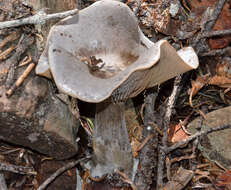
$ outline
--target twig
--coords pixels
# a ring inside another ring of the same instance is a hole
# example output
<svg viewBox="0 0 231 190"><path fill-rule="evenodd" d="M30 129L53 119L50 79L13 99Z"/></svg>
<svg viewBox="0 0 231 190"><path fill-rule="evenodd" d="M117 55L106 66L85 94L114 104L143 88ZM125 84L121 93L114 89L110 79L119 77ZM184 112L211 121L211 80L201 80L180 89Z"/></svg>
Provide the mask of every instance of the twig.
<svg viewBox="0 0 231 190"><path fill-rule="evenodd" d="M171 164L175 162L178 162L183 160L192 159L196 157L194 154L190 154L192 155L188 155L184 156L171 159L170 162Z"/></svg>
<svg viewBox="0 0 231 190"><path fill-rule="evenodd" d="M231 47L230 46L223 49L213 50L212 50L208 52L201 53L198 55L202 57L209 56L213 56L222 55L226 54L231 55Z"/></svg>
<svg viewBox="0 0 231 190"><path fill-rule="evenodd" d="M10 63L10 66L6 81L5 85L8 90L12 84L14 76L15 70L16 65L17 65L21 55L26 51L28 47L34 43L34 37L30 36L31 35L25 35L27 36L23 37L23 40L19 40L21 41L18 43L15 53L6 61Z"/></svg>
<svg viewBox="0 0 231 190"><path fill-rule="evenodd" d="M101 177L93 177L88 170L88 175L90 175L86 178L88 178L92 181L96 182L100 182L104 180L105 179L107 175L105 174Z"/></svg>
<svg viewBox="0 0 231 190"><path fill-rule="evenodd" d="M153 138L153 136L155 135L151 134L147 136L144 140L137 148L135 151L138 152L142 149L151 138Z"/></svg>
<svg viewBox="0 0 231 190"><path fill-rule="evenodd" d="M37 174L32 167L28 167L13 165L12 164L0 163L0 170L14 172L12 173L25 174L30 174L35 175Z"/></svg>
<svg viewBox="0 0 231 190"><path fill-rule="evenodd" d="M25 79L30 73L35 66L35 63L31 63L26 69L23 73L17 80L13 86L6 92L6 94L8 97L12 95L16 88L17 88L22 84Z"/></svg>
<svg viewBox="0 0 231 190"><path fill-rule="evenodd" d="M215 31L205 32L201 35L200 36L200 40L202 38L206 38L218 36L231 35L231 29L227 30L221 30Z"/></svg>
<svg viewBox="0 0 231 190"><path fill-rule="evenodd" d="M116 171L116 173L118 173L121 177L122 175L122 180L127 183L130 184L133 190L137 190L137 188L134 183L133 183L131 179L129 179L127 175L123 172L119 171Z"/></svg>
<svg viewBox="0 0 231 190"><path fill-rule="evenodd" d="M227 0L219 0L215 6L213 10L213 14L212 14L210 19L209 19L205 25L205 32L212 30L212 29L216 22Z"/></svg>
<svg viewBox="0 0 231 190"><path fill-rule="evenodd" d="M56 177L57 177L67 170L71 169L72 168L78 164L79 163L83 161L85 161L89 159L90 157L91 159L91 156L87 156L87 157L79 159L75 161L71 162L67 164L61 168L59 169L54 173L47 179L41 184L37 190L42 190L46 189L49 184L53 181L54 181Z"/></svg>
<svg viewBox="0 0 231 190"><path fill-rule="evenodd" d="M24 66L28 64L32 61L32 57L28 52L28 55L19 63L18 67L20 67Z"/></svg>
<svg viewBox="0 0 231 190"><path fill-rule="evenodd" d="M206 46L204 45L206 41L204 37L203 39L202 36L203 34L212 30L214 25L215 25L216 21L218 18L223 8L223 7L227 0L219 0L217 4L215 5L213 9L213 13L212 14L208 16L207 20L202 28L203 29L201 33L194 39L193 40L192 46L193 46L198 54L199 54L204 51Z"/></svg>
<svg viewBox="0 0 231 190"><path fill-rule="evenodd" d="M19 38L20 34L19 32L13 32L5 38L0 42L0 50L9 42L11 42Z"/></svg>
<svg viewBox="0 0 231 190"><path fill-rule="evenodd" d="M209 129L205 131L198 132L191 136L171 146L167 148L165 147L162 148L165 153L167 154L176 149L184 145L197 138L198 137L209 134L210 133L218 131L223 130L230 128L231 128L231 125L223 125L225 126L221 126L214 128Z"/></svg>
<svg viewBox="0 0 231 190"><path fill-rule="evenodd" d="M137 4L137 6L135 10L134 9L134 14L137 15L141 7L142 1L143 0L136 0Z"/></svg>
<svg viewBox="0 0 231 190"><path fill-rule="evenodd" d="M167 147L168 135L167 131L169 126L170 120L172 114L172 110L175 104L175 102L181 88L180 84L182 76L180 75L176 77L174 84L173 90L171 95L168 100L166 112L163 121L163 130L162 145L163 147ZM166 153L162 150L164 149L159 149L158 160L157 179L157 188L158 190L162 188L164 185L163 181L164 173L164 168L166 157Z"/></svg>
<svg viewBox="0 0 231 190"><path fill-rule="evenodd" d="M145 98L145 106L144 123L144 127L142 133L144 145L140 151L140 152L137 158L139 159L139 168L136 174L135 178L135 182L137 189L143 190L143 189L147 190L151 188L150 187L152 183L152 172L154 171L157 164L156 156L155 156L157 148L158 140L158 133L153 129L154 128L147 123L151 122L155 123L157 122L157 118L155 114L154 107L156 98L158 94L155 90L154 88L152 89L147 91L147 94ZM151 137L153 138L148 138Z"/></svg>
<svg viewBox="0 0 231 190"><path fill-rule="evenodd" d="M154 126L152 127L158 132L160 136L163 136L163 133L157 124L153 122L148 122L148 125Z"/></svg>
<svg viewBox="0 0 231 190"><path fill-rule="evenodd" d="M9 55L15 48L15 45L13 45L0 54L0 61L5 60Z"/></svg>
<svg viewBox="0 0 231 190"><path fill-rule="evenodd" d="M43 36L41 34L35 33L35 36L38 37L39 41L42 43L44 40Z"/></svg>
<svg viewBox="0 0 231 190"><path fill-rule="evenodd" d="M51 14L46 14L44 11L44 10L39 11L38 13L30 17L16 20L1 22L0 23L0 29L8 28L13 27L15 27L28 24L45 24L46 22L47 21L53 19L61 19L78 13L78 9L74 9L74 10L67 11L59 13Z"/></svg>
<svg viewBox="0 0 231 190"><path fill-rule="evenodd" d="M2 155L7 155L21 150L21 148L14 148L16 149L11 149L7 151L1 152Z"/></svg>
<svg viewBox="0 0 231 190"><path fill-rule="evenodd" d="M4 176L1 172L0 175L0 189L3 190L7 190L7 187Z"/></svg>
<svg viewBox="0 0 231 190"><path fill-rule="evenodd" d="M208 111L207 107L203 105L201 106L201 110L198 111L202 112L200 114L199 121L200 119L199 124L196 129L197 129L197 132L201 132L203 124L204 124L205 119L204 115L205 117L205 113L209 112ZM192 155L198 156L197 155L197 151L200 140L200 137L198 137L193 141L192 146L193 144L192 151ZM195 171L197 169L198 165L197 159L196 158L192 158L194 159L191 159L189 163L190 167L191 170Z"/></svg>

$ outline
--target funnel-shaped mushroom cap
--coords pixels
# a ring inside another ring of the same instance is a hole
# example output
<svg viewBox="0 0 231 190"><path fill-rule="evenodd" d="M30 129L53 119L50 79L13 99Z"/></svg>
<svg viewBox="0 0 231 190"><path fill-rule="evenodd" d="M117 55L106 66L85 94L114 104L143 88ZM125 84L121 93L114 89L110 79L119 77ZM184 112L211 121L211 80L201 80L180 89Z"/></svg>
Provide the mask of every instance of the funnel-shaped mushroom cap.
<svg viewBox="0 0 231 190"><path fill-rule="evenodd" d="M100 102L106 99L112 95L115 100L122 100L136 95L145 89L161 83L184 72L197 68L198 64L198 59L192 48L186 48L178 52L166 41L160 41L155 44L148 40L140 30L135 17L129 7L122 3L115 1L104 1L97 2L87 8L80 11L78 15L66 18L52 28L49 35L47 46L41 57L35 73L49 77L51 73L59 89L73 97L89 102Z"/></svg>

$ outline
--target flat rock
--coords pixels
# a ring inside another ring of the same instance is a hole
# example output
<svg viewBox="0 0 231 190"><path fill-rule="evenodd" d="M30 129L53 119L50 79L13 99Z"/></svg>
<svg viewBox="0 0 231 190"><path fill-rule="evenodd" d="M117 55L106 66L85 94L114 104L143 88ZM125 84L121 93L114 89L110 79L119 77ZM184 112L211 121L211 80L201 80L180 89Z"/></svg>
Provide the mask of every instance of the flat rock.
<svg viewBox="0 0 231 190"><path fill-rule="evenodd" d="M206 136L203 136L200 143L199 148L204 156L210 160L215 161L227 168L229 168L231 164L231 129L227 129L222 131L214 132ZM224 125L231 124L231 106L229 106L206 114L206 120L204 120L202 127L202 131L212 128ZM200 125L200 120L201 119L197 118L188 125L188 128L189 132L193 133L197 132L197 129Z"/></svg>

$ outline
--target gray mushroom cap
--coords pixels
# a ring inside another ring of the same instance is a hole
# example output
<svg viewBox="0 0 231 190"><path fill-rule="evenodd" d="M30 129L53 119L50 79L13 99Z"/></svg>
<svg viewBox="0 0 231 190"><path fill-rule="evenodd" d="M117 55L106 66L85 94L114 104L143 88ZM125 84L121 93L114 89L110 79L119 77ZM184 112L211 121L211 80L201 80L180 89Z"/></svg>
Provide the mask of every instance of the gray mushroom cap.
<svg viewBox="0 0 231 190"><path fill-rule="evenodd" d="M48 77L53 77L58 88L63 92L71 96L87 102L100 102L112 96L116 101L120 101L135 96L145 89L161 83L177 75L198 67L198 58L192 47L184 48L177 52L167 41L161 41L154 43L147 39L139 28L136 18L128 6L117 1L111 1L103 0L97 2L86 8L80 11L78 15L72 16L65 19L53 26L49 34L47 45L42 55L36 68L36 73ZM91 70L85 60L89 59L91 56L95 56L95 58L102 61L97 70Z"/></svg>

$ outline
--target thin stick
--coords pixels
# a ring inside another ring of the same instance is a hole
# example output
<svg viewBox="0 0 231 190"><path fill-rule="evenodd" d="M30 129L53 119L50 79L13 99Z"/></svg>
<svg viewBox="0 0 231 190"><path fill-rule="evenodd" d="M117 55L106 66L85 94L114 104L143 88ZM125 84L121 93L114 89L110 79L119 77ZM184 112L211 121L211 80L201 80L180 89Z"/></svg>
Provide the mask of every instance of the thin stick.
<svg viewBox="0 0 231 190"><path fill-rule="evenodd" d="M198 132L191 136L171 146L167 148L165 147L162 148L165 153L167 154L176 149L184 145L197 138L198 137L214 132L222 130L231 128L231 125L223 125L225 126L220 126L215 128L211 128L205 131Z"/></svg>
<svg viewBox="0 0 231 190"><path fill-rule="evenodd" d="M151 134L149 135L148 135L140 145L139 145L135 151L138 152L146 145L146 143L155 135Z"/></svg>
<svg viewBox="0 0 231 190"><path fill-rule="evenodd" d="M20 33L18 32L13 32L10 34L0 42L0 50L9 42L11 42L19 38L20 37Z"/></svg>
<svg viewBox="0 0 231 190"><path fill-rule="evenodd" d="M86 158L82 158L75 161L71 162L67 164L61 168L59 169L54 173L47 179L41 184L37 190L45 190L50 183L55 180L56 176L57 177L67 170L71 169L72 168L78 164L79 163L83 161L89 160L88 159L92 156L87 156Z"/></svg>
<svg viewBox="0 0 231 190"><path fill-rule="evenodd" d="M18 43L14 54L7 60L8 64L10 64L9 72L8 73L5 84L5 85L8 90L11 86L13 82L14 78L15 68L17 65L21 55L29 48L29 46L33 44L34 42L34 37L33 37L29 35L22 35Z"/></svg>
<svg viewBox="0 0 231 190"><path fill-rule="evenodd" d="M12 164L0 163L0 170L14 172L12 173L25 174L30 174L35 175L37 174L32 167L28 167L13 165Z"/></svg>
<svg viewBox="0 0 231 190"><path fill-rule="evenodd" d="M229 30L221 30L215 31L205 32L199 37L202 38L206 38L218 36L231 35L231 29L227 29Z"/></svg>
<svg viewBox="0 0 231 190"><path fill-rule="evenodd" d="M225 3L226 3L227 0L219 0L215 6L213 10L213 13L211 17L208 21L205 26L205 31L209 31L212 30L212 29L216 22L223 8Z"/></svg>
<svg viewBox="0 0 231 190"><path fill-rule="evenodd" d="M74 10L67 11L53 14L47 14L42 10L40 11L36 14L30 17L25 18L16 20L1 22L0 23L0 29L8 28L13 27L15 27L28 24L45 24L46 22L47 21L53 19L61 19L78 13L78 9L74 9Z"/></svg>
<svg viewBox="0 0 231 190"><path fill-rule="evenodd" d="M24 66L28 64L32 61L32 58L29 52L28 55L28 56L23 59L18 66L19 67L20 67Z"/></svg>
<svg viewBox="0 0 231 190"><path fill-rule="evenodd" d="M172 110L175 104L176 99L181 88L180 86L181 78L182 78L180 74L178 77L177 76L174 83L174 87L171 95L168 100L167 105L167 107L163 122L163 132L162 143L163 147L167 147L168 135L167 131L169 126L170 120L172 114ZM164 174L164 168L166 157L166 153L162 150L164 149L159 149L158 160L157 179L157 189L159 189L163 188L164 184L163 182Z"/></svg>
<svg viewBox="0 0 231 190"><path fill-rule="evenodd" d="M17 80L13 86L8 90L6 94L7 94L8 97L12 95L16 88L17 88L22 84L25 79L30 73L35 66L35 63L32 63L29 65L28 66L23 73Z"/></svg>
<svg viewBox="0 0 231 190"><path fill-rule="evenodd" d="M120 171L116 171L116 173L118 173L121 177L122 175L122 180L127 183L131 185L131 187L133 190L137 190L137 189L136 185L132 182L132 180L128 178L128 177L125 173Z"/></svg>
<svg viewBox="0 0 231 190"><path fill-rule="evenodd" d="M203 47L202 44L203 44L207 41L205 39L201 37L203 34L203 33L211 31L217 20L223 8L223 7L227 0L218 0L217 4L214 6L212 15L210 15L203 27L204 29L202 31L196 38L192 44L192 45L195 49L198 54L200 54L201 51L204 51L202 47Z"/></svg>
<svg viewBox="0 0 231 190"><path fill-rule="evenodd" d="M7 58L9 55L16 47L17 46L13 45L0 54L0 61L1 61Z"/></svg>
<svg viewBox="0 0 231 190"><path fill-rule="evenodd" d="M134 183L136 184L137 189L144 190L142 189L148 190L151 188L151 184L153 183L152 175L153 169L154 171L157 164L157 161L156 154L158 142L158 134L154 129L154 128L147 123L151 122L158 123L158 118L156 115L154 110L155 104L156 99L158 94L155 88L154 88L152 89L147 90L146 95L144 102L145 106L144 115L144 126L142 132L142 141L145 143L140 152L137 158L138 160L139 158L139 169L137 170Z"/></svg>
<svg viewBox="0 0 231 190"><path fill-rule="evenodd" d="M202 53L199 54L200 57L211 56L223 55L226 54L231 55L231 47L230 46L223 49L213 50L212 50L208 52Z"/></svg>
<svg viewBox="0 0 231 190"><path fill-rule="evenodd" d="M163 136L163 133L157 124L153 122L148 122L148 125L154 126L152 127L157 131L160 136Z"/></svg>

